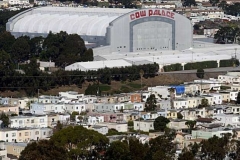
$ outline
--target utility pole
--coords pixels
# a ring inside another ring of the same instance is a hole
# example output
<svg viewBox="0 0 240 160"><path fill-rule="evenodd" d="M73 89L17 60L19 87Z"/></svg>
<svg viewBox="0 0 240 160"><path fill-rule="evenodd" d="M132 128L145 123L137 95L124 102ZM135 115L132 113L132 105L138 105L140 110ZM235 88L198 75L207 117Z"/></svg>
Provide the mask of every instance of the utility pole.
<svg viewBox="0 0 240 160"><path fill-rule="evenodd" d="M237 52L237 48L235 48L235 62L237 58L236 53Z"/></svg>
<svg viewBox="0 0 240 160"><path fill-rule="evenodd" d="M39 102L39 88L38 90L38 104Z"/></svg>

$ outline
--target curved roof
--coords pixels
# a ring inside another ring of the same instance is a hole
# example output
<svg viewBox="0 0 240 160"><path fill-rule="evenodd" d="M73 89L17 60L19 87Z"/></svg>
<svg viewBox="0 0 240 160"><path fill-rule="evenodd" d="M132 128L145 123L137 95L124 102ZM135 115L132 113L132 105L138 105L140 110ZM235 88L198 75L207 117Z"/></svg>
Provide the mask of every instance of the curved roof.
<svg viewBox="0 0 240 160"><path fill-rule="evenodd" d="M20 13L19 16L14 17L15 21L12 21L12 26L10 30L11 32L34 33L49 33L51 30L53 33L57 33L61 31L65 31L69 34L74 34L94 36L105 36L106 32L106 28L108 27L110 22L122 15L133 11L133 9L122 9L100 8L82 8L60 7L42 7L40 8L35 8L23 14Z"/></svg>

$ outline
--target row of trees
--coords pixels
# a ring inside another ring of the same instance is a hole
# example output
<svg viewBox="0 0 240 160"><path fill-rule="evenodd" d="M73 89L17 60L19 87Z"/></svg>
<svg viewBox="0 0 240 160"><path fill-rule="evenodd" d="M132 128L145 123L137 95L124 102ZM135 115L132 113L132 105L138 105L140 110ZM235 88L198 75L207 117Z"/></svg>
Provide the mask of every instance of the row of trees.
<svg viewBox="0 0 240 160"><path fill-rule="evenodd" d="M58 67L64 67L75 62L86 61L93 61L93 53L92 49L87 49L82 38L76 34L72 34L68 35L66 32L62 32L55 34L50 32L46 38L40 37L35 37L31 39L27 36L20 37L15 39L9 32L2 32L0 35L0 49L8 54L12 63L22 63L32 58L36 58L45 61L54 61Z"/></svg>
<svg viewBox="0 0 240 160"><path fill-rule="evenodd" d="M47 160L56 159L62 160L69 159L91 159L122 160L146 160L144 159L153 160L170 160L176 158L176 151L178 143L174 141L176 134L173 130L165 129L164 134L143 144L133 137L129 138L125 137L123 141L115 141L109 144L109 139L105 136L95 131L87 129L81 126L77 126L73 127L71 126L66 128L59 127L50 140L41 140L37 142L29 143L27 147L22 151L19 159L22 160L43 159ZM236 136L235 131L233 135L228 133L221 136L221 138L215 136L199 143L192 143L188 146L185 146L182 153L178 156L178 160L193 160L197 158L199 159L206 160L210 159L221 160L227 157L236 160L240 158L240 145L239 141L236 141L234 137Z"/></svg>

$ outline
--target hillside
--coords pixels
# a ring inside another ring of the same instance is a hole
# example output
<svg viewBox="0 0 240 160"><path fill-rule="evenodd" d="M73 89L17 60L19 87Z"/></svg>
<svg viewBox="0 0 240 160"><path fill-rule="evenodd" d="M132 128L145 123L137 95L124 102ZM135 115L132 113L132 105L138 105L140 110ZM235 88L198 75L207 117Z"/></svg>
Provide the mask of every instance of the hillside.
<svg viewBox="0 0 240 160"><path fill-rule="evenodd" d="M161 74L153 78L143 79L142 85L142 89L145 89L150 86L163 85L180 84L184 82L191 81L199 78L197 78L195 73L189 73L185 74L179 73L170 73L166 74ZM133 82L125 81L127 82L112 81L111 85L105 85L100 84L100 89L102 90L102 94L106 94L121 93L134 91L141 90L141 82L142 81L139 80L135 81L131 81ZM40 96L41 94L48 95L56 95L61 91L76 91L80 93L84 93L86 88L89 84L88 82L84 82L82 88L78 88L78 87L74 85L72 86L63 86L55 88L52 89L45 92L43 92L40 88ZM25 91L17 91L13 92L9 91L4 92L0 93L0 96L5 97L21 97L26 96L24 92ZM205 79L214 78L218 78L216 77L220 74L225 74L225 72L219 72L215 73L205 73Z"/></svg>

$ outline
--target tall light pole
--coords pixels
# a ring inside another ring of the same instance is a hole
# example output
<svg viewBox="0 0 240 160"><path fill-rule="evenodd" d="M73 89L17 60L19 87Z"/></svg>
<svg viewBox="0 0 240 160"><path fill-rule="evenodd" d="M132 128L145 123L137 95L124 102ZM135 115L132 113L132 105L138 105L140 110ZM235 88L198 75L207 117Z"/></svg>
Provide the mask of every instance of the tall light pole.
<svg viewBox="0 0 240 160"><path fill-rule="evenodd" d="M193 62L193 51L191 51L192 53L192 64Z"/></svg>

